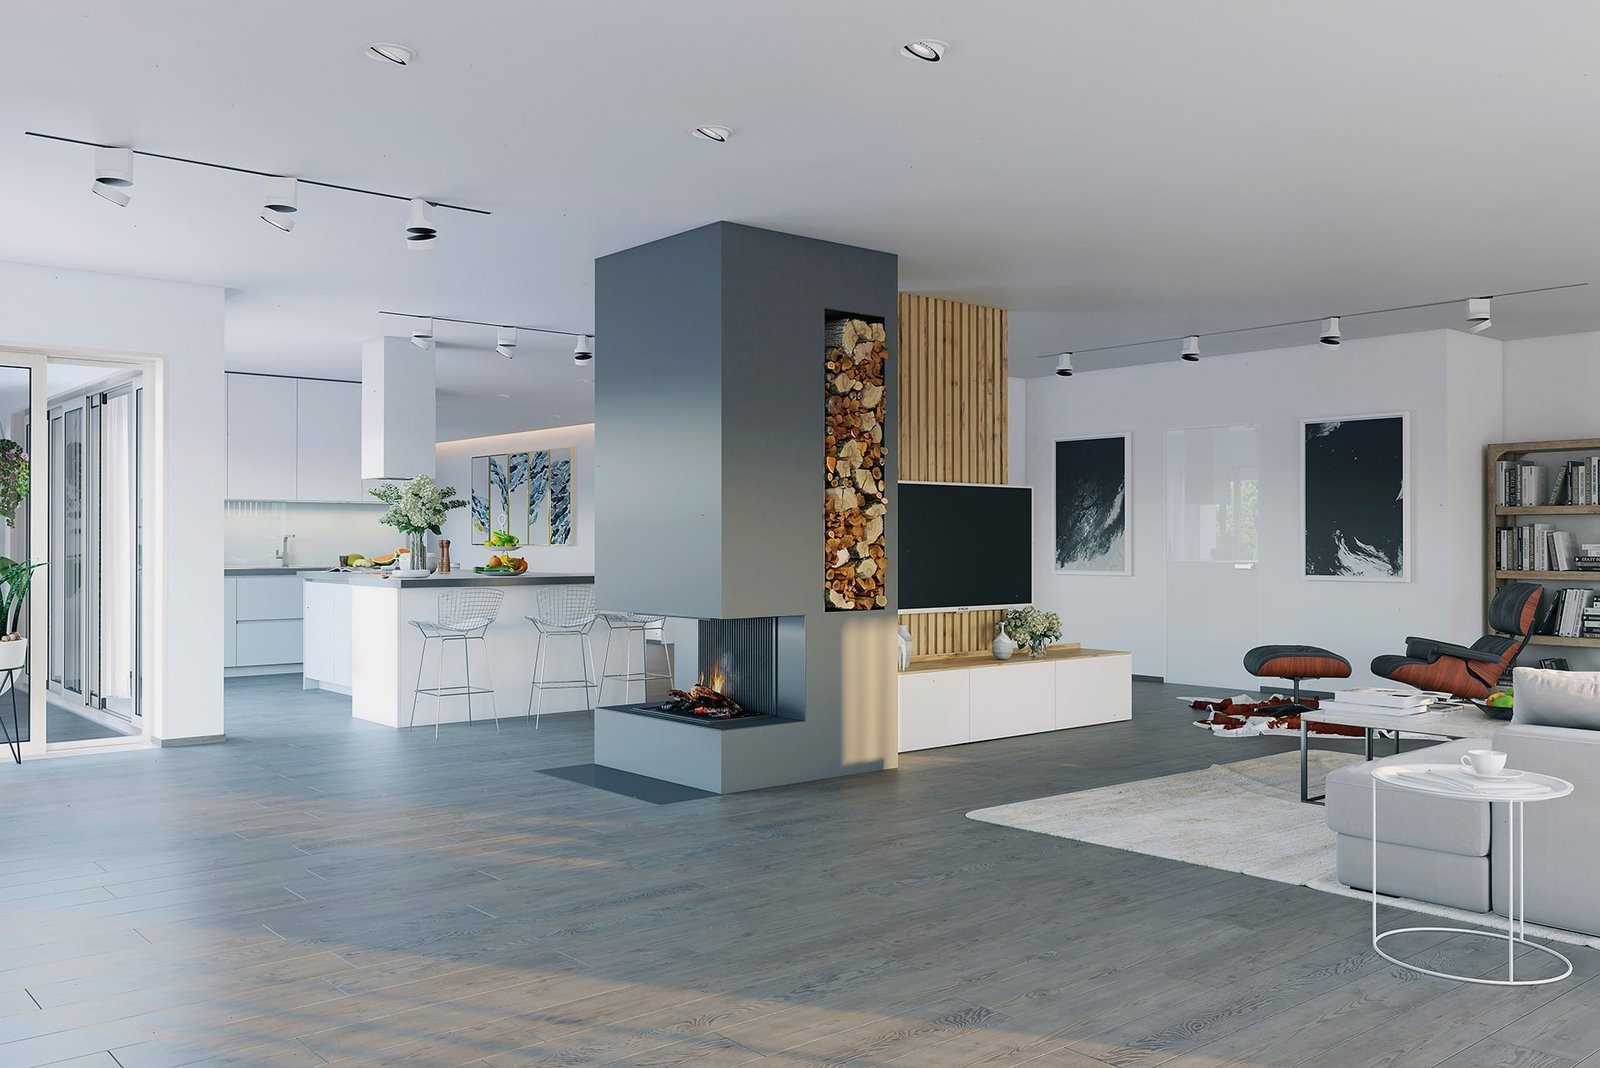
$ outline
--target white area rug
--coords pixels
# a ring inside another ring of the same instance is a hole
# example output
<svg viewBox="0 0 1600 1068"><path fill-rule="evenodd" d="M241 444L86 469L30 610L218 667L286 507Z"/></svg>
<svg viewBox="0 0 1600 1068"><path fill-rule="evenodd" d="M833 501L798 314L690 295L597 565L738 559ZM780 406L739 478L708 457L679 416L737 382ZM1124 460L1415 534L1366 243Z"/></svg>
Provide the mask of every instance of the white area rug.
<svg viewBox="0 0 1600 1068"><path fill-rule="evenodd" d="M1325 825L1323 807L1298 802L1298 753L1284 753L1156 779L1144 780L969 812L970 819L1253 876L1368 901L1371 895L1342 885L1334 878L1334 834ZM1461 921L1466 925L1500 926L1502 918L1401 898L1384 897L1385 904ZM1361 759L1356 755L1315 750L1311 754L1312 781L1319 784L1328 771ZM1600 948L1600 939L1529 923L1528 932L1535 937Z"/></svg>

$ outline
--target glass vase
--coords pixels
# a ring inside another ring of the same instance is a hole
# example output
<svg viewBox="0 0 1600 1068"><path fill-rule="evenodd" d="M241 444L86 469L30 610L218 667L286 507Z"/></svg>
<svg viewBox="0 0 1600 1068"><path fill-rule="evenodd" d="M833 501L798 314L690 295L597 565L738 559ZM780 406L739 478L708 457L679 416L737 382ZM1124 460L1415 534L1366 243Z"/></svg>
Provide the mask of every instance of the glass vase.
<svg viewBox="0 0 1600 1068"><path fill-rule="evenodd" d="M407 534L407 560L404 566L408 569L423 571L427 570L427 545L425 532L413 532Z"/></svg>
<svg viewBox="0 0 1600 1068"><path fill-rule="evenodd" d="M1050 643L1042 641L1028 644L1028 656L1031 658L1042 658L1046 657Z"/></svg>

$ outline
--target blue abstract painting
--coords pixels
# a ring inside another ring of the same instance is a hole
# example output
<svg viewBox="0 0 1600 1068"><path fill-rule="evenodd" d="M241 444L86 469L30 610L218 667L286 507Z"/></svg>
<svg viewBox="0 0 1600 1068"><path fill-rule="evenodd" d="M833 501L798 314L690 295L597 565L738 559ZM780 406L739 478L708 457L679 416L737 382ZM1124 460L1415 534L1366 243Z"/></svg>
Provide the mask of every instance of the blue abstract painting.
<svg viewBox="0 0 1600 1068"><path fill-rule="evenodd" d="M549 544L549 530L547 502L550 468L550 453L546 450L528 453L529 486L527 520L527 543L532 544Z"/></svg>
<svg viewBox="0 0 1600 1068"><path fill-rule="evenodd" d="M572 536L572 490L571 483L573 463L571 450L565 450L552 457L550 465L550 513L549 544L554 545L565 545L570 543Z"/></svg>

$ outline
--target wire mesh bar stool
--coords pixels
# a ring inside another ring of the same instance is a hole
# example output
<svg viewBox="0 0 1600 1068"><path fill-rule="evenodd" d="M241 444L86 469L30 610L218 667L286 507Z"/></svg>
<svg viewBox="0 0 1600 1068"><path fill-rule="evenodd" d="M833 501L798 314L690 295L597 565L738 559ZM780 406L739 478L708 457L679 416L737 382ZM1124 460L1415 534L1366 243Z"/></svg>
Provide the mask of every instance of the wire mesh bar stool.
<svg viewBox="0 0 1600 1068"><path fill-rule="evenodd" d="M624 686L623 702L630 701L631 684L637 682L643 685L642 702L649 699L648 689L650 681L667 680L670 687L674 678L672 647L665 642L664 617L625 612L602 611L597 614L607 627L607 639L597 691L597 702L608 680L620 681ZM655 631L666 656L666 672L649 671L647 652L650 631ZM624 649L623 670L619 672L612 670L614 639L618 632L622 632ZM635 634L638 636L639 658L639 670L635 671L633 660Z"/></svg>
<svg viewBox="0 0 1600 1068"><path fill-rule="evenodd" d="M590 696L593 654L590 634L596 619L593 585L540 586L535 593L535 614L526 617L538 633L527 714L533 718L538 729L544 691L550 689L584 688L587 709L592 710L595 702ZM547 653L550 639L577 638L582 655L583 675L582 679L547 679L544 674L548 661Z"/></svg>
<svg viewBox="0 0 1600 1068"><path fill-rule="evenodd" d="M442 591L439 596L436 620L410 620L423 637L411 712L408 727L414 725L418 698L425 694L435 698L435 738L438 738L441 715L438 702L445 697L465 696L467 704L468 723L472 723L472 695L489 694L497 732L499 725L492 681L488 676L488 657L484 655L485 685L475 687L472 682L470 642L483 642L482 652L487 653L485 637L488 628L497 619L504 597L504 590L464 588ZM444 649L449 642L461 642L465 677L464 685L445 684ZM430 642L438 642L435 687L422 688L422 677Z"/></svg>

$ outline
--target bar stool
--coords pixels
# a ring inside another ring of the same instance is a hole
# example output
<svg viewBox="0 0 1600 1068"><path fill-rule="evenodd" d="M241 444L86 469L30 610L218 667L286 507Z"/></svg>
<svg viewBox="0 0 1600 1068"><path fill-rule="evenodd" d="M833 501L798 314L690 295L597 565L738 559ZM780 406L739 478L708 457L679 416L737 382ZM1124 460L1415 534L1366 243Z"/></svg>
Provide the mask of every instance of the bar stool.
<svg viewBox="0 0 1600 1068"><path fill-rule="evenodd" d="M451 696L466 696L469 722L473 723L471 697L476 694L489 694L497 732L499 727L492 682L486 687L472 685L470 661L470 641L484 642L487 628L497 619L504 596L503 589L449 589L440 593L436 620L410 620L423 637L409 726L413 726L418 698L424 694L432 696L436 703L435 739L438 737L440 720L439 699ZM449 642L462 642L466 685L444 685L444 647ZM430 641L438 641L438 668L435 687L421 688L422 676Z"/></svg>
<svg viewBox="0 0 1600 1068"><path fill-rule="evenodd" d="M597 692L597 702L603 693L604 684L609 679L621 681L624 686L623 702L630 700L629 687L633 682L643 683L645 691L640 700L647 701L649 681L674 679L671 647L664 641L664 617L624 612L607 612L597 613L608 627L606 647ZM667 663L666 673L649 671L647 651L648 634L654 629L660 636ZM614 637L618 631L624 632L624 659L623 672L610 671ZM632 664L633 636L639 635L641 669L635 673Z"/></svg>
<svg viewBox="0 0 1600 1068"><path fill-rule="evenodd" d="M592 584L575 585L541 586L535 592L535 615L526 616L538 633L530 692L528 715L533 718L538 729L544 690L584 687L587 709L592 710L595 702L589 698L592 652L590 632L597 618ZM582 679L545 679L544 674L547 658L547 639L577 638L582 652L584 675Z"/></svg>

